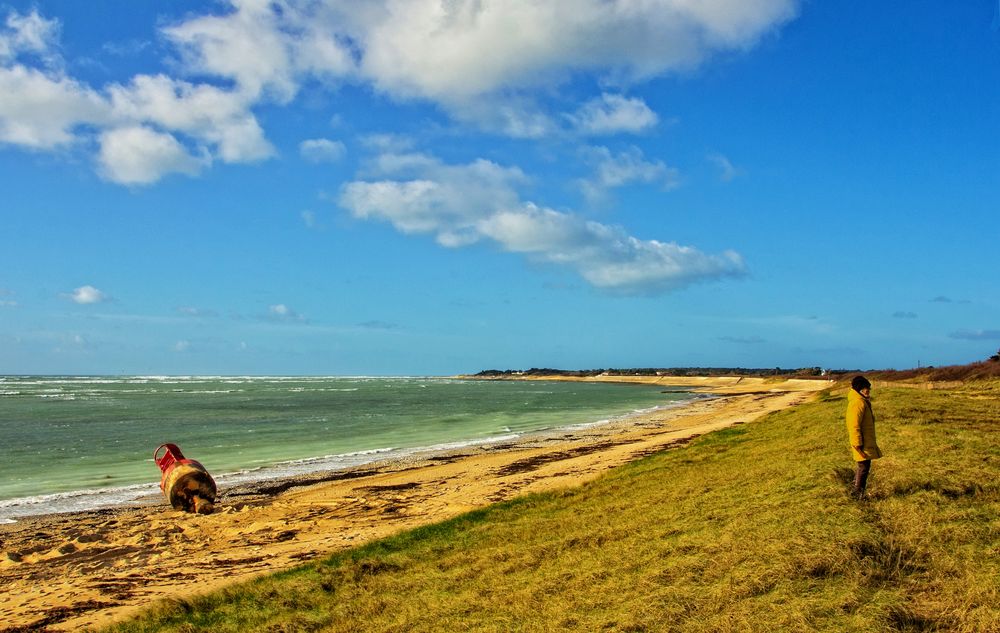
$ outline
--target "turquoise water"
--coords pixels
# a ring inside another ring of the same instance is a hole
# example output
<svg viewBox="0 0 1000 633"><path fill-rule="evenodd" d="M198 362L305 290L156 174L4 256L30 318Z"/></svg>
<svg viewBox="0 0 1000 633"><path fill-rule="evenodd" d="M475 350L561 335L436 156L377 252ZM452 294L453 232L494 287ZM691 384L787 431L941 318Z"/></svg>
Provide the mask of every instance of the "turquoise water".
<svg viewBox="0 0 1000 633"><path fill-rule="evenodd" d="M597 422L686 399L690 394L662 392L662 387L610 384L543 382L496 382L425 378L92 377L0 377L0 442L5 449L0 465L0 521L26 515L115 505L155 492L159 474L151 455L159 444L170 441L206 466L222 487L240 482L350 466L432 447L455 446L511 439L526 433Z"/></svg>

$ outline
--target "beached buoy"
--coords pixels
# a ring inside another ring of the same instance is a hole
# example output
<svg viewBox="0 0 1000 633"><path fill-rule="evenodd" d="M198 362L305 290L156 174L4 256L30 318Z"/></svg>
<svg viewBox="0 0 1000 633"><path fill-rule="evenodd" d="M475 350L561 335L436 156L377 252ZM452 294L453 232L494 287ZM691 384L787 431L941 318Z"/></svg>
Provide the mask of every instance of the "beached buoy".
<svg viewBox="0 0 1000 633"><path fill-rule="evenodd" d="M217 489L215 481L204 467L198 461L186 458L175 444L166 443L159 446L153 454L154 461L162 472L160 487L168 501L175 509L206 514L213 512ZM165 452L159 457L160 450Z"/></svg>

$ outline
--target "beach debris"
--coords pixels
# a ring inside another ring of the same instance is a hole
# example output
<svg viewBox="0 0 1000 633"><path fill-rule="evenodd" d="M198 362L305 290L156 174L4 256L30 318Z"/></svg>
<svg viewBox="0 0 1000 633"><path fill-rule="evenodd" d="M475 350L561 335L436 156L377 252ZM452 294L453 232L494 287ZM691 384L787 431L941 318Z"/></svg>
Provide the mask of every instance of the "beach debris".
<svg viewBox="0 0 1000 633"><path fill-rule="evenodd" d="M174 509L203 514L209 514L214 510L217 488L214 480L202 464L195 460L185 458L178 446L170 443L161 444L154 452L153 459L162 472L160 487L169 503ZM159 455L163 449L163 456Z"/></svg>

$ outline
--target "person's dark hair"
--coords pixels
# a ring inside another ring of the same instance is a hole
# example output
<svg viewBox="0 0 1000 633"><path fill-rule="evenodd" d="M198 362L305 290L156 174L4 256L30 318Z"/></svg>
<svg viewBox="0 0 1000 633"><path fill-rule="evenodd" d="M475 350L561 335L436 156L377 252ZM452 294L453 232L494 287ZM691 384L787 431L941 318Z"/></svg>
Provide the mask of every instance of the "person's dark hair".
<svg viewBox="0 0 1000 633"><path fill-rule="evenodd" d="M871 383L863 376L859 375L853 378L851 383L852 389L859 392L863 389L871 387Z"/></svg>

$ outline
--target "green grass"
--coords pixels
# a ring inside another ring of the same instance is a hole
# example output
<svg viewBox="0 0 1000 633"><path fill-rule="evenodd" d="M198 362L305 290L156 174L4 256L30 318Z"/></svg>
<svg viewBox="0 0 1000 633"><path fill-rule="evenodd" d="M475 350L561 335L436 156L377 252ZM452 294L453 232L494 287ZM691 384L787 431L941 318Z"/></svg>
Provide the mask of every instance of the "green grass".
<svg viewBox="0 0 1000 633"><path fill-rule="evenodd" d="M618 469L588 485L555 493L527 496L335 555L329 559L191 600L168 601L112 631L242 631L692 631L1000 631L1000 399L997 384L986 381L947 391L888 388L876 392L873 401L884 458L874 463L869 502L852 502L847 495L851 469L843 420L844 394L823 393L819 401L703 437L686 448L658 454Z"/></svg>

